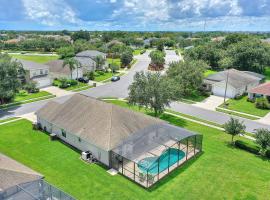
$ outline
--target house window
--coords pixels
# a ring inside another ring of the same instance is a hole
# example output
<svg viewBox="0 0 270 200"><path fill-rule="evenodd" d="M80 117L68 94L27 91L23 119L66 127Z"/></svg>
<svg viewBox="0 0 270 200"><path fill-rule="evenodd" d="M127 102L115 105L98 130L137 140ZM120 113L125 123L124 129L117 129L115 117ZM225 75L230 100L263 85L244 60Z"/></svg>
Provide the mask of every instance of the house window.
<svg viewBox="0 0 270 200"><path fill-rule="evenodd" d="M40 74L42 75L43 74L43 70L40 70Z"/></svg>
<svg viewBox="0 0 270 200"><path fill-rule="evenodd" d="M62 128L62 136L66 138L66 133Z"/></svg>
<svg viewBox="0 0 270 200"><path fill-rule="evenodd" d="M79 137L78 136L78 141L81 142L81 138Z"/></svg>

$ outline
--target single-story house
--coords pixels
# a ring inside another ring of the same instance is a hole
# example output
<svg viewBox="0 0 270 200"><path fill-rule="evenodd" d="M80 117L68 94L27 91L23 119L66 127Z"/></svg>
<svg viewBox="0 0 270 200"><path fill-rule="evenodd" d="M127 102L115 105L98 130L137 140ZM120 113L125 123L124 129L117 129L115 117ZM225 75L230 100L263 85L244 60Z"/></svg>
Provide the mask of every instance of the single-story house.
<svg viewBox="0 0 270 200"><path fill-rule="evenodd" d="M80 94L76 94L64 102L60 103L52 101L36 112L38 126L47 132L55 134L62 140L74 147L84 152L89 151L101 163L116 170L129 178L145 187L149 187L155 182L190 158L201 152L202 142L202 136L178 127L173 126L159 119L115 105ZM150 174L157 176L151 181L138 176L140 172L142 177ZM143 165L144 161L151 158L152 162L148 162L149 165ZM156 164L160 162L168 162L168 165L161 164L158 168ZM172 156L170 162L168 160L168 156Z"/></svg>
<svg viewBox="0 0 270 200"><path fill-rule="evenodd" d="M248 95L249 99L259 98L260 97L264 97L268 99L270 102L270 82L266 82L268 83L261 84L256 87L253 88L248 91Z"/></svg>
<svg viewBox="0 0 270 200"><path fill-rule="evenodd" d="M226 97L231 98L235 98L236 96L240 96L242 95L252 88L253 88L257 86L261 83L264 78L264 76L253 72L244 71L240 71L235 69L230 69L228 70L222 71L215 74L210 75L204 79L204 85L207 90L211 91L214 95L219 96L225 96L226 84L227 86Z"/></svg>
<svg viewBox="0 0 270 200"><path fill-rule="evenodd" d="M76 60L80 63L84 71L84 73L91 71L95 71L97 66L96 67L96 63L95 59L97 56L101 56L105 59L106 59L106 55L105 53L94 50L85 50L87 51L83 51L77 54L76 55L74 58Z"/></svg>
<svg viewBox="0 0 270 200"><path fill-rule="evenodd" d="M33 81L37 83L37 87L40 88L46 87L51 85L52 81L49 75L49 66L47 66L47 65L34 62L20 59L12 59L21 63L24 70L25 70L26 74L25 80L26 82Z"/></svg>
<svg viewBox="0 0 270 200"><path fill-rule="evenodd" d="M69 66L67 66L63 67L63 60L54 60L49 62L45 64L50 67L49 68L50 75L53 79L56 78L61 78L74 79L83 77L83 69L81 67L75 68L77 69L72 70L72 75Z"/></svg>
<svg viewBox="0 0 270 200"><path fill-rule="evenodd" d="M5 155L0 153L0 200L18 200L41 199L67 199L74 200L74 198L51 185L44 180L44 176L37 172L10 158Z"/></svg>

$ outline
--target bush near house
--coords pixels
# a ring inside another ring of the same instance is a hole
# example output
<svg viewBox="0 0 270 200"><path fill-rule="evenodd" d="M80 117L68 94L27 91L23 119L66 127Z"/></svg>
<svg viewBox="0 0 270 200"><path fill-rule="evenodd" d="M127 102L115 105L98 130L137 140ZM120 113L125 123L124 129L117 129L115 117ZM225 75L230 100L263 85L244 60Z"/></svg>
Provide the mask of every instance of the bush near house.
<svg viewBox="0 0 270 200"><path fill-rule="evenodd" d="M239 148L247 151L254 154L259 155L260 150L259 145L258 147L255 143L251 142L253 143L250 142L250 143L240 140L236 140L235 142L235 146Z"/></svg>
<svg viewBox="0 0 270 200"><path fill-rule="evenodd" d="M263 109L270 109L270 105L267 99L265 98L257 98L255 102L255 104L256 108Z"/></svg>

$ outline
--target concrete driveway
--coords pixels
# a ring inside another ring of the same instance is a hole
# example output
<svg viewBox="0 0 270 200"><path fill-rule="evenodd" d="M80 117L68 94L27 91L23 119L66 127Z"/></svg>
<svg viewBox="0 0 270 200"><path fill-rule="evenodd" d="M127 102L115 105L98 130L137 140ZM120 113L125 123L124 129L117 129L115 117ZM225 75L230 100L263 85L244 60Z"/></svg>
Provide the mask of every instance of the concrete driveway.
<svg viewBox="0 0 270 200"><path fill-rule="evenodd" d="M224 102L224 98L222 97L220 97L212 95L211 96L207 98L201 102L199 102L193 105L195 106L206 109L215 111L216 108Z"/></svg>
<svg viewBox="0 0 270 200"><path fill-rule="evenodd" d="M51 87L42 88L41 91L46 91L54 95L56 95L56 97L59 97L72 94L74 92L63 90L65 89L60 89L60 88L53 86L49 86Z"/></svg>

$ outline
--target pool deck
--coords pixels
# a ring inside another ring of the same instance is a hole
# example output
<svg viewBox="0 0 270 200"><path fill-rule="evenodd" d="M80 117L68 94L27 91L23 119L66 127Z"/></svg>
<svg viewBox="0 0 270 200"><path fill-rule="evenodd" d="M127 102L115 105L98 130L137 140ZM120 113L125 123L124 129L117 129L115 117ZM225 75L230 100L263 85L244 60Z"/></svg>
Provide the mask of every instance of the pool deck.
<svg viewBox="0 0 270 200"><path fill-rule="evenodd" d="M200 152L198 149L194 149L193 145L189 144L187 149L187 145L185 144L180 143L180 150L184 152L186 154L184 158L181 159L177 162L161 172L160 172L156 175L148 175L148 180L147 182L147 177L145 173L140 170L137 163L141 160L146 158L149 157L154 157L162 155L163 152L169 148L174 148L178 149L178 145L173 141L168 141L165 145L161 145L154 149L142 155L141 155L135 159L135 162L131 161L124 161L123 166L123 170L121 166L120 165L119 172L121 173L128 178L132 180L146 188L150 187L159 180L166 176L169 173ZM134 173L135 170L135 175Z"/></svg>

